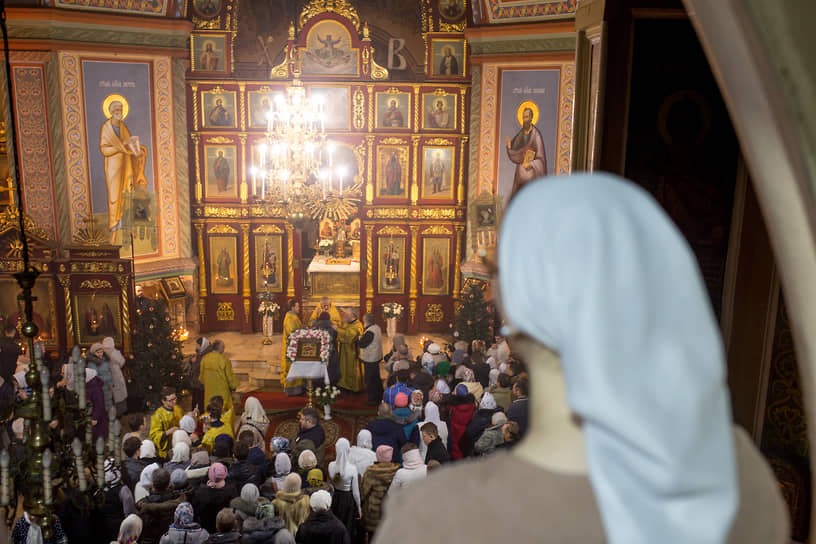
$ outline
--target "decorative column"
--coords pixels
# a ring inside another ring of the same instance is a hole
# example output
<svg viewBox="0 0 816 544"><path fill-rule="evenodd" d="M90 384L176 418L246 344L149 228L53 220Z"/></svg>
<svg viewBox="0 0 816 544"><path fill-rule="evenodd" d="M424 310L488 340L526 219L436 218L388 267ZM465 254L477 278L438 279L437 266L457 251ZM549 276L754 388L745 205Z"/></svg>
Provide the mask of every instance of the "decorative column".
<svg viewBox="0 0 816 544"><path fill-rule="evenodd" d="M373 308L374 285L373 274L373 231L374 225L365 225L366 233L366 272L365 276L366 280L365 290L366 294L366 313L370 313Z"/></svg>
<svg viewBox="0 0 816 544"><path fill-rule="evenodd" d="M286 226L287 236L287 257L288 263L287 286L287 297L291 299L295 297L295 288L294 271L295 267L294 256L294 228L288 222Z"/></svg>
<svg viewBox="0 0 816 544"><path fill-rule="evenodd" d="M249 237L249 224L242 224L241 227L243 234L243 286L242 291L244 314L244 322L243 329L244 333L252 333L251 311L252 309L251 298L250 271L249 250L250 246Z"/></svg>
<svg viewBox="0 0 816 544"><path fill-rule="evenodd" d="M366 136L367 146L367 168L368 174L365 189L365 201L366 205L373 205L374 191L373 181L376 175L372 168L374 168L373 164L374 136Z"/></svg>
<svg viewBox="0 0 816 544"><path fill-rule="evenodd" d="M70 344L72 342L78 345L78 327L75 335L73 323L73 315L71 307L70 290L70 274L59 274L58 279L63 290L64 296L65 321L66 333L66 344ZM60 265L61 272L65 270L65 265Z"/></svg>
<svg viewBox="0 0 816 544"><path fill-rule="evenodd" d="M194 225L197 232L197 246L199 258L199 307L200 325L203 329L206 317L207 280L203 235L203 224L197 223Z"/></svg>
<svg viewBox="0 0 816 544"><path fill-rule="evenodd" d="M419 136L412 136L413 160L412 177L411 184L410 197L412 205L417 205L419 194L418 178L419 174L418 165L418 158Z"/></svg>
<svg viewBox="0 0 816 544"><path fill-rule="evenodd" d="M411 235L410 273L409 305L410 323L412 333L417 327L416 319L417 295L418 292L417 285L418 237L419 226L410 225Z"/></svg>
<svg viewBox="0 0 816 544"><path fill-rule="evenodd" d="M203 198L203 187L201 181L199 148L198 144L199 140L199 136L196 132L190 135L193 142L193 151L195 158L195 196L196 202L200 204Z"/></svg>

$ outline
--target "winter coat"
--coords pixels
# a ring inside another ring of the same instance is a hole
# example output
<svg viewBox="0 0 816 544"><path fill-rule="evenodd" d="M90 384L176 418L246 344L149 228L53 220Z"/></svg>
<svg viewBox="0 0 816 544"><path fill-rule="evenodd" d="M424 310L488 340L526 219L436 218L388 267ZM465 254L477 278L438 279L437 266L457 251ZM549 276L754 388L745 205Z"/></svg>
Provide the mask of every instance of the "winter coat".
<svg viewBox="0 0 816 544"><path fill-rule="evenodd" d="M240 541L240 534L236 531L232 531L227 533L217 533L211 534L209 538L206 542L206 544L238 544Z"/></svg>
<svg viewBox="0 0 816 544"><path fill-rule="evenodd" d="M110 364L107 358L103 356L101 359L90 353L86 353L87 366L97 371L97 375L103 382L103 392L106 412L109 410L113 403L113 377L111 371Z"/></svg>
<svg viewBox="0 0 816 544"><path fill-rule="evenodd" d="M173 522L176 507L187 500L186 495L171 492L160 494L151 493L147 498L143 499L136 504L136 513L142 519L143 527L140 539L140 544L158 544L162 536Z"/></svg>
<svg viewBox="0 0 816 544"><path fill-rule="evenodd" d="M381 445L386 445L393 448L393 462L401 463L401 448L407 441L402 426L389 418L381 416L369 423L365 428L372 433L372 447L375 451Z"/></svg>
<svg viewBox="0 0 816 544"><path fill-rule="evenodd" d="M131 491L134 491L135 485L139 482L142 470L149 464L142 459L126 458L122 460L122 482L129 487Z"/></svg>
<svg viewBox="0 0 816 544"><path fill-rule="evenodd" d="M287 530L292 534L296 534L300 525L308 518L311 510L309 500L309 496L299 491L292 493L281 490L277 493L275 498L272 502L276 516L280 516L283 520Z"/></svg>
<svg viewBox="0 0 816 544"><path fill-rule="evenodd" d="M93 426L92 435L94 442L99 438L107 439L108 431L108 418L106 410L104 394L104 381L97 376L86 383L86 398L92 405L92 419L98 422Z"/></svg>
<svg viewBox="0 0 816 544"><path fill-rule="evenodd" d="M477 362L474 353L473 362L473 366L474 376L477 382L485 389L487 389L489 385L489 377L490 367L487 363L483 362Z"/></svg>
<svg viewBox="0 0 816 544"><path fill-rule="evenodd" d="M492 391L493 396L496 402L497 406L502 408L506 413L511 404L511 392L510 388L505 388L496 386Z"/></svg>
<svg viewBox="0 0 816 544"><path fill-rule="evenodd" d="M210 536L209 533L198 524L195 523L184 528L180 528L170 527L166 533L162 536L159 544L202 544L206 542Z"/></svg>
<svg viewBox="0 0 816 544"><path fill-rule="evenodd" d="M420 437L418 425L418 415L409 407L400 408L394 409L392 413L394 418L402 427L406 437L407 441L418 444Z"/></svg>
<svg viewBox="0 0 816 544"><path fill-rule="evenodd" d="M427 452L424 461L426 465L431 460L437 460L441 465L450 461L450 457L440 438L438 437L427 445Z"/></svg>
<svg viewBox="0 0 816 544"><path fill-rule="evenodd" d="M410 383L410 386L423 392L423 399L428 400L430 390L432 389L435 382L434 378L428 372L424 371L419 371Z"/></svg>
<svg viewBox="0 0 816 544"><path fill-rule="evenodd" d="M294 536L285 528L282 519L277 518L260 520L253 518L248 518L243 525L242 529L241 544L279 544L294 543Z"/></svg>
<svg viewBox="0 0 816 544"><path fill-rule="evenodd" d="M350 538L347 529L339 519L330 511L320 512L313 512L309 517L300 527L296 535L296 543L301 544L350 544Z"/></svg>
<svg viewBox="0 0 816 544"><path fill-rule="evenodd" d="M487 409L479 408L475 412L471 421L467 426L466 431L467 436L470 443L473 444L480 438L485 429L491 426L492 418L493 414L498 410L494 409Z"/></svg>
<svg viewBox="0 0 816 544"><path fill-rule="evenodd" d="M360 491L363 515L362 522L363 528L368 532L375 531L382 517L382 505L387 492L396 472L401 466L397 463L376 463L368 468L363 476L360 487Z"/></svg>
<svg viewBox="0 0 816 544"><path fill-rule="evenodd" d="M395 406L395 402L396 396L400 393L404 393L410 398L413 389L408 386L406 383L396 382L394 385L388 388L384 392L383 397L383 401L389 404L393 409Z"/></svg>
<svg viewBox="0 0 816 544"><path fill-rule="evenodd" d="M526 434L529 408L528 398L524 397L525 398L520 398L513 401L506 413L508 421L513 421L517 423L519 427L519 436L522 437Z"/></svg>
<svg viewBox="0 0 816 544"><path fill-rule="evenodd" d="M120 484L104 490L105 501L100 510L103 519L105 539L114 540L118 534L121 523L126 516L123 498L127 500L129 508L133 509L133 496L131 491L125 486Z"/></svg>
<svg viewBox="0 0 816 544"><path fill-rule="evenodd" d="M244 521L254 517L259 505L269 501L263 497L259 497L259 500L251 503L243 499L239 496L232 499L230 503L230 508L232 508L235 514L238 525L238 530L241 531L243 526Z"/></svg>
<svg viewBox="0 0 816 544"><path fill-rule="evenodd" d="M493 452L496 448L501 446L505 443L501 431L502 425L496 425L487 428L476 442L474 449L475 455L486 455Z"/></svg>
<svg viewBox="0 0 816 544"><path fill-rule="evenodd" d="M257 466L250 463L246 460L235 461L229 466L227 479L232 482L239 491L242 489L245 484L250 483L254 484L259 487L264 483Z"/></svg>
<svg viewBox="0 0 816 544"><path fill-rule="evenodd" d="M118 403L127 399L128 395L126 381L122 370L126 363L125 358L119 350L114 348L109 350L104 350L109 361L113 388L113 402Z"/></svg>
<svg viewBox="0 0 816 544"><path fill-rule="evenodd" d="M467 425L471 422L475 409L475 401L472 395L469 394L463 397L455 396L451 397L450 415L450 426L449 430L451 447L450 454L452 460L458 460L463 458L465 453L469 448L467 442L466 431Z"/></svg>
<svg viewBox="0 0 816 544"><path fill-rule="evenodd" d="M213 488L209 487L204 483L196 489L192 499L192 503L196 521L211 534L216 533L216 517L218 512L223 508L229 507L230 501L239 494L238 490L228 481L225 486L221 488Z"/></svg>

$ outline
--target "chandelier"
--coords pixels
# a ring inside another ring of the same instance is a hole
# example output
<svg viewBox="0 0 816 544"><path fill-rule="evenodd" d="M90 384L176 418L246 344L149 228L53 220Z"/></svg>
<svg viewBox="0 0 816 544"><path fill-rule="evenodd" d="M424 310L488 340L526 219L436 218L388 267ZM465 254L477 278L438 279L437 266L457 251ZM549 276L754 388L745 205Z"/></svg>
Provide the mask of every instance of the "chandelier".
<svg viewBox="0 0 816 544"><path fill-rule="evenodd" d="M302 227L306 221L321 219L344 220L356 215L362 196L362 182L339 154L339 145L327 139L326 126L328 112L324 97L316 93L309 95L296 73L291 85L275 97L267 113L267 127L265 137L259 145L250 170L252 178L252 192L262 204L283 209L289 220L297 227Z"/></svg>

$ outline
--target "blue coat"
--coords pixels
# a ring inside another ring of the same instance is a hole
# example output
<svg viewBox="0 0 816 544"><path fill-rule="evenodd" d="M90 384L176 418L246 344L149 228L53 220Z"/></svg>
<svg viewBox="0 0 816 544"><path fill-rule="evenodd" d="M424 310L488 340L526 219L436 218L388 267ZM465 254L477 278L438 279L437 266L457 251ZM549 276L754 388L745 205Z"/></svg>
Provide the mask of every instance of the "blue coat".
<svg viewBox="0 0 816 544"><path fill-rule="evenodd" d="M371 422L365 427L372 433L372 449L376 451L376 448L381 445L386 445L393 448L393 453L392 462L401 463L401 448L407 441L404 431L401 425L389 418L383 417L379 417Z"/></svg>

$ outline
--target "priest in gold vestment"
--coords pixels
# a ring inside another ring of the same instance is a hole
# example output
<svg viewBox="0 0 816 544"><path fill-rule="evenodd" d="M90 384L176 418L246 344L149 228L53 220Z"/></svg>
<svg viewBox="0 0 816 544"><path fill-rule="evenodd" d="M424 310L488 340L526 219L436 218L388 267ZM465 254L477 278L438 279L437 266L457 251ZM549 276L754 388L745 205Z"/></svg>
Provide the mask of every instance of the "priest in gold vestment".
<svg viewBox="0 0 816 544"><path fill-rule="evenodd" d="M181 418L185 415L182 409L177 403L177 397L175 389L168 387L163 387L161 391L161 406L155 411L150 420L150 424L149 439L155 444L157 453L160 458L167 458L171 450L172 434L180 428L179 425Z"/></svg>
<svg viewBox="0 0 816 544"><path fill-rule="evenodd" d="M281 372L280 379L284 389L298 387L302 386L302 380L295 380L287 382L286 378L290 365L286 355L289 342L289 338L294 331L302 327L301 321L299 317L300 303L294 299L289 301L289 310L285 316L283 323L283 344L282 349Z"/></svg>
<svg viewBox="0 0 816 544"><path fill-rule="evenodd" d="M317 321L321 313L325 312L329 313L330 321L338 327L342 326L342 320L339 312L334 303L330 301L329 297L321 297L321 303L313 311L310 317L308 324L310 327L314 321Z"/></svg>
<svg viewBox="0 0 816 544"><path fill-rule="evenodd" d="M339 346L341 378L337 386L350 391L357 392L362 389L362 378L360 364L358 357L357 339L363 334L363 326L357 319L356 311L351 308L343 312L344 323L337 330L337 338Z"/></svg>

